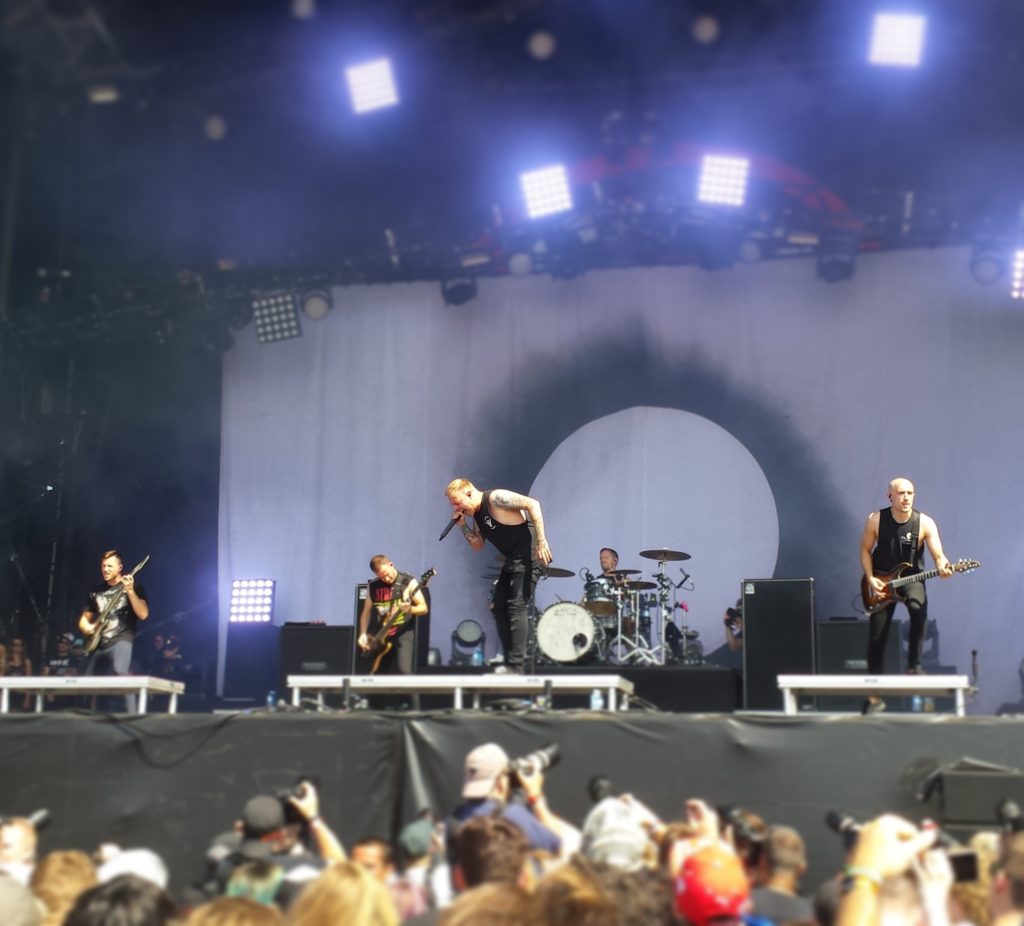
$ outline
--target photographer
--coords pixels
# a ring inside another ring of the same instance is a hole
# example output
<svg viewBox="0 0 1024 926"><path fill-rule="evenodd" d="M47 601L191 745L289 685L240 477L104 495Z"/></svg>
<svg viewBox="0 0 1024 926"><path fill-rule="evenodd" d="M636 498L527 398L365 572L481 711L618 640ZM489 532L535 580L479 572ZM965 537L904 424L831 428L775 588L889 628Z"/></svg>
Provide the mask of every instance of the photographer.
<svg viewBox="0 0 1024 926"><path fill-rule="evenodd" d="M234 825L239 837L238 847L219 862L215 877L222 890L235 869L246 862L259 861L280 866L285 874L280 891L292 894L306 882L313 879L332 862L345 861L347 856L339 840L319 815L319 797L315 787L310 781L302 781L291 791L277 795L259 795L250 799L245 806L242 819ZM303 837L309 834L315 853L306 847Z"/></svg>
<svg viewBox="0 0 1024 926"><path fill-rule="evenodd" d="M562 858L568 858L580 845L580 831L557 815L549 807L543 791L543 769L557 761L557 750L551 746L511 763L506 752L498 744L489 743L475 748L466 757L462 795L464 802L454 812L451 839L458 824L480 815L499 815L516 826L525 834L531 850L542 850Z"/></svg>

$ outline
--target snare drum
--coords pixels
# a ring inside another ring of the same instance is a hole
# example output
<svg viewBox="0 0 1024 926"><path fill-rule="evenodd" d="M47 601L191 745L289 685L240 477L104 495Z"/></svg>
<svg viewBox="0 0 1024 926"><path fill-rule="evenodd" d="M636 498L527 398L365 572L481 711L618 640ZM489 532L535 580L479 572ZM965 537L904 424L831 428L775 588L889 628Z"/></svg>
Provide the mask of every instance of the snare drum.
<svg viewBox="0 0 1024 926"><path fill-rule="evenodd" d="M549 606L543 613L536 624L536 641L539 651L550 660L561 663L578 663L594 657L603 643L603 633L587 610L571 602L560 602Z"/></svg>
<svg viewBox="0 0 1024 926"><path fill-rule="evenodd" d="M583 607L593 615L604 617L614 616L616 612L616 601L614 585L611 579L604 577L596 577L585 584L584 591Z"/></svg>

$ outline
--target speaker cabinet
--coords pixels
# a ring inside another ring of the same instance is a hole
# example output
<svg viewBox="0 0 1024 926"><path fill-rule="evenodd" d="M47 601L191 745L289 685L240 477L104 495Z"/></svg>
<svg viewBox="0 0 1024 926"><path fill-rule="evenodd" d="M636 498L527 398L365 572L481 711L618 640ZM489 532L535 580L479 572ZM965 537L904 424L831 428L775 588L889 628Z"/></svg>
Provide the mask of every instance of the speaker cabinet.
<svg viewBox="0 0 1024 926"><path fill-rule="evenodd" d="M280 628L271 623L232 622L228 625L225 656L224 695L225 700L264 704L269 691L276 690L280 697L284 691L278 687L278 636Z"/></svg>
<svg viewBox="0 0 1024 926"><path fill-rule="evenodd" d="M816 655L817 675L868 675L867 652L869 633L869 621L853 618L832 618L816 621ZM901 630L898 621L893 621L887 641L883 667L883 674L898 674L902 673ZM858 711L862 705L863 696L818 696L817 707L823 711Z"/></svg>
<svg viewBox="0 0 1024 926"><path fill-rule="evenodd" d="M281 629L280 638L279 661L280 668L279 693L284 697L287 675L346 675L352 673L352 647L353 627L347 626L304 624L286 624Z"/></svg>
<svg viewBox="0 0 1024 926"><path fill-rule="evenodd" d="M782 710L783 703L776 677L781 674L814 674L814 597L813 578L797 579L746 579L742 581L743 628L744 708L748 710Z"/></svg>

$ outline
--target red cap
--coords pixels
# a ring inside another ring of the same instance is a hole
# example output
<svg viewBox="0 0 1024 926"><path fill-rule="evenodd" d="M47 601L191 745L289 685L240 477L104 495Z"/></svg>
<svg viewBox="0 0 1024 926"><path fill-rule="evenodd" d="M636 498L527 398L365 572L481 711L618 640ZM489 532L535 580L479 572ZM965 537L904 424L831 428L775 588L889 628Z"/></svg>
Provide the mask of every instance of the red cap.
<svg viewBox="0 0 1024 926"><path fill-rule="evenodd" d="M675 891L676 911L695 926L706 926L716 919L737 917L748 909L750 888L743 866L734 852L724 845L714 844L700 849L686 858L675 879Z"/></svg>

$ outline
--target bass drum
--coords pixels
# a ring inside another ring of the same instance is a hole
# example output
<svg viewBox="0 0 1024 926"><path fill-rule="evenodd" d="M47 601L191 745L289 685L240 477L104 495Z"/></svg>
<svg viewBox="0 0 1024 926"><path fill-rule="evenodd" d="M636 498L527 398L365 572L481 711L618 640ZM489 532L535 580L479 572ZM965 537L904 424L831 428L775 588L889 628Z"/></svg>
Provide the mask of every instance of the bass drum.
<svg viewBox="0 0 1024 926"><path fill-rule="evenodd" d="M603 646L603 633L590 613L579 605L569 602L559 602L548 607L538 620L536 628L536 641L538 650L551 661L561 663L580 663L595 659Z"/></svg>

